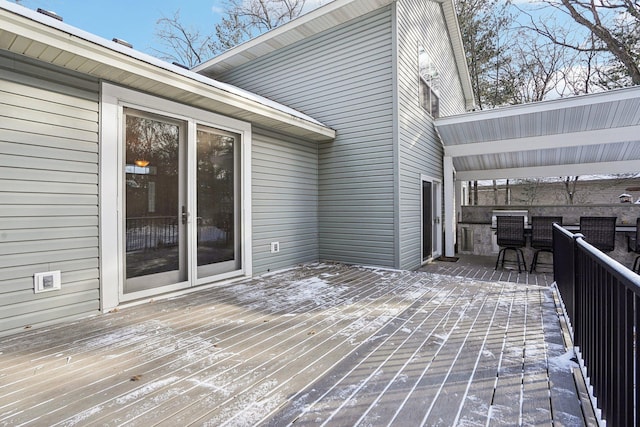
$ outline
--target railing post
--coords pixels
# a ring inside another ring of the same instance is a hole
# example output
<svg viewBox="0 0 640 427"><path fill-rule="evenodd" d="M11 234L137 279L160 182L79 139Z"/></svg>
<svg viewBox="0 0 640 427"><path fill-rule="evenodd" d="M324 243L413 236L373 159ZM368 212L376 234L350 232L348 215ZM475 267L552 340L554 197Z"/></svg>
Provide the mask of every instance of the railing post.
<svg viewBox="0 0 640 427"><path fill-rule="evenodd" d="M557 224L553 225L553 246L554 280L556 283L567 313L570 324L576 323L576 304L577 264L577 247L576 242L578 237L583 237L580 234L574 235L567 231Z"/></svg>
<svg viewBox="0 0 640 427"><path fill-rule="evenodd" d="M582 340L582 335L585 325L587 319L583 318L585 299L584 288L582 288L579 276L580 272L580 267L579 253L577 243L578 239L583 239L585 235L577 233L572 235L572 239L570 259L571 265L571 286L569 299L571 307L567 309L573 331L573 339L574 347L580 347Z"/></svg>

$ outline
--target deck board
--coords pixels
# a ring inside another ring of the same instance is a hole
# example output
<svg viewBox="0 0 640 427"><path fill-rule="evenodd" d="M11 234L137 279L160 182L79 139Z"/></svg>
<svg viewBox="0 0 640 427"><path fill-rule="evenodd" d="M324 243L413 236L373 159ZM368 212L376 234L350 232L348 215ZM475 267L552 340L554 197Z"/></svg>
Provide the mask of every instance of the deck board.
<svg viewBox="0 0 640 427"><path fill-rule="evenodd" d="M522 422L527 425L552 425L550 393L548 374L548 357L547 344L544 339L542 296L539 290L532 290L527 291L528 307L526 317L527 325L525 337L523 368L522 413Z"/></svg>
<svg viewBox="0 0 640 427"><path fill-rule="evenodd" d="M507 322L499 355L497 361L497 371L492 399L489 404L489 417L492 423L499 425L520 425L520 411L522 387L522 372L524 343L526 303L526 288L521 290L518 288L510 290L513 295L513 301L507 315Z"/></svg>
<svg viewBox="0 0 640 427"><path fill-rule="evenodd" d="M493 282L458 276L377 269L330 264L312 264L179 297L126 308L108 314L0 339L0 425L129 425L133 426L218 425L419 425L516 425L520 422L539 425L578 425L584 422L573 379L574 366L564 342L552 288L511 282Z"/></svg>
<svg viewBox="0 0 640 427"><path fill-rule="evenodd" d="M550 286L553 282L553 271L546 268L540 268L536 272L530 273L526 271L519 272L512 266L499 267L495 269L496 256L486 256L466 255L462 254L457 261L452 262L448 259L444 261L437 259L430 262L419 268L418 271L468 278L482 281L497 282L503 281L528 285L545 286Z"/></svg>

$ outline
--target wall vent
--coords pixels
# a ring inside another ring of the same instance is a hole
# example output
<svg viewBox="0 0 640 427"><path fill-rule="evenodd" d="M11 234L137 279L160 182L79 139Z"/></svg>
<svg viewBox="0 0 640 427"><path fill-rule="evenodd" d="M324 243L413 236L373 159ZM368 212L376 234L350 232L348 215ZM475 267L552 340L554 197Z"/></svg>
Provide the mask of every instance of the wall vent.
<svg viewBox="0 0 640 427"><path fill-rule="evenodd" d="M39 273L34 274L34 293L38 293L59 290L61 289L61 271L52 271Z"/></svg>
<svg viewBox="0 0 640 427"><path fill-rule="evenodd" d="M271 242L271 253L278 253L280 250L280 246L279 242Z"/></svg>

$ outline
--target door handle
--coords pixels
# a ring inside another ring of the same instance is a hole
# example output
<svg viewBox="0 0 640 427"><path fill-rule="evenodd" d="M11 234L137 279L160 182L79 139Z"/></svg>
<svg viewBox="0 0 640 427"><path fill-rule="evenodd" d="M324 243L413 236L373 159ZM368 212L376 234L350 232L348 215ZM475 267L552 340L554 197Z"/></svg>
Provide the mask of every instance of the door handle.
<svg viewBox="0 0 640 427"><path fill-rule="evenodd" d="M182 212L181 214L182 224L187 224L188 220L189 214L186 210L186 207L184 206L182 206Z"/></svg>

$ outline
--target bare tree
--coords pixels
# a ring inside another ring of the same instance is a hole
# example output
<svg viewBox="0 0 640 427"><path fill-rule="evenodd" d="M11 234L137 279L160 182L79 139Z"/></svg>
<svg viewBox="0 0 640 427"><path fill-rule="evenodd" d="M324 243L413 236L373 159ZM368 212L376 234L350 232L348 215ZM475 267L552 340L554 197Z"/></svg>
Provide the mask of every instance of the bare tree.
<svg viewBox="0 0 640 427"><path fill-rule="evenodd" d="M156 36L163 46L163 50L156 50L156 54L162 58L172 61L176 61L192 67L257 35L275 28L302 14L307 0L225 0L222 4L224 15L220 22L215 25L211 33L207 34L182 23L180 19L179 10L171 17L163 17L157 21Z"/></svg>
<svg viewBox="0 0 640 427"><path fill-rule="evenodd" d="M523 26L514 16L528 16L533 23L534 18L525 10L508 2L493 0L458 0L457 5L457 12L477 104L480 109L492 108L503 105L524 103L544 100L551 96L562 96L566 93L574 93L576 86L584 79L584 73L575 73L578 55L569 49L564 48L542 37L529 26ZM559 26L553 30L562 31ZM588 77L594 74L589 71Z"/></svg>
<svg viewBox="0 0 640 427"><path fill-rule="evenodd" d="M509 179L507 179L505 185L505 199L504 204L506 205L510 205L511 197L511 192L510 183Z"/></svg>
<svg viewBox="0 0 640 427"><path fill-rule="evenodd" d="M603 78L601 85L608 87L616 87L640 84L640 67L638 63L640 59L640 3L634 0L544 0L550 7L567 15L582 28L586 30L586 36L582 39L575 38L576 32L571 33L575 37L569 38L566 33L559 33L556 28L549 28L544 22L544 18L539 20L531 27L537 32L560 46L580 52L602 53L610 55L611 59L606 66L606 72L600 72Z"/></svg>
<svg viewBox="0 0 640 427"><path fill-rule="evenodd" d="M498 205L498 191L497 180L493 179L495 180L492 180L493 198L493 205Z"/></svg>
<svg viewBox="0 0 640 427"><path fill-rule="evenodd" d="M538 193L539 187L542 181L540 178L530 178L528 179L522 179L517 181L517 183L522 189L523 202L528 205L533 205L539 197Z"/></svg>
<svg viewBox="0 0 640 427"><path fill-rule="evenodd" d="M505 80L511 87L511 104L519 104L544 100L553 90L558 88L560 72L566 59L562 50L559 46L552 43L543 43L536 37L532 37L531 33L524 30L520 30L511 47L512 53L512 61L505 65Z"/></svg>
<svg viewBox="0 0 640 427"><path fill-rule="evenodd" d="M568 204L573 205L574 203L576 192L576 186L580 176L566 176L561 178L563 182L565 190L565 197Z"/></svg>
<svg viewBox="0 0 640 427"><path fill-rule="evenodd" d="M213 56L216 52L213 48L213 35L203 35L198 29L185 26L180 19L180 12L178 9L172 17L164 17L159 19L156 24L156 35L164 49L152 49L155 55L170 62L177 62L191 68L196 65Z"/></svg>
<svg viewBox="0 0 640 427"><path fill-rule="evenodd" d="M576 52L575 61L572 66L564 67L561 71L562 75L561 80L564 84L564 89L561 93L561 96L572 95L579 95L593 92L594 87L599 86L598 82L602 80L599 72L603 69L600 63L601 57L598 51L590 50L583 52ZM593 36L588 40L592 46L596 46Z"/></svg>
<svg viewBox="0 0 640 427"><path fill-rule="evenodd" d="M479 204L478 185L478 181L476 180L477 181L473 181L473 205L477 205Z"/></svg>
<svg viewBox="0 0 640 427"><path fill-rule="evenodd" d="M213 51L220 52L231 48L242 42L262 33L273 29L301 15L307 0L226 0L223 4L225 15L215 27L215 39L213 45Z"/></svg>
<svg viewBox="0 0 640 427"><path fill-rule="evenodd" d="M254 32L261 33L275 28L293 19L301 14L306 2L306 0L227 0L223 3L226 10L227 17L230 17L234 23L242 22L246 31L248 36L254 35Z"/></svg>

